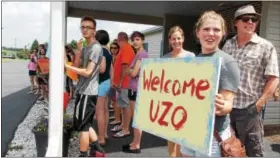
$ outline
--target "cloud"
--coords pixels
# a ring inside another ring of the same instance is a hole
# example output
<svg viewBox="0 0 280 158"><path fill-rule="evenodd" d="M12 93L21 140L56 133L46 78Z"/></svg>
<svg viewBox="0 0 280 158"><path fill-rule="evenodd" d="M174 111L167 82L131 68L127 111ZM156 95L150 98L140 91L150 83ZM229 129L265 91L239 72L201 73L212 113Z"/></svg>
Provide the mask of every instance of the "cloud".
<svg viewBox="0 0 280 158"><path fill-rule="evenodd" d="M2 46L13 47L16 45L17 48L22 47L30 42L30 46L35 38L41 43L46 42L49 34L49 25L50 17L49 19L50 6L50 2L2 2L2 28L3 26L2 35ZM16 38L16 44L15 42Z"/></svg>
<svg viewBox="0 0 280 158"><path fill-rule="evenodd" d="M34 39L36 39L41 43L47 42L49 40L50 16L50 2L2 2L2 27L4 28L2 31L2 45L8 47L15 47L15 38L16 40L16 48L22 48L29 43L31 45ZM134 31L139 31L154 27L153 25L145 25L129 23L101 20L97 20L97 30L103 29L109 32L111 40L117 37L118 32L123 31L130 34ZM80 25L80 18L73 18L67 17L67 43L71 41L72 39L77 40L81 38L81 35L79 27Z"/></svg>

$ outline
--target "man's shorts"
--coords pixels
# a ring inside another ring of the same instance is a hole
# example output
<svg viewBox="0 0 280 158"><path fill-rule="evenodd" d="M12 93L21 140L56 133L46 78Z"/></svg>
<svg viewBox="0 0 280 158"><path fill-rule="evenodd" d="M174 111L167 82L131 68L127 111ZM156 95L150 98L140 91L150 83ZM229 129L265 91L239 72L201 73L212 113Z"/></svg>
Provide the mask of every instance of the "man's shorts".
<svg viewBox="0 0 280 158"><path fill-rule="evenodd" d="M128 108L129 106L128 90L129 89L118 89L120 90L116 90L116 95L117 105L121 108Z"/></svg>
<svg viewBox="0 0 280 158"><path fill-rule="evenodd" d="M208 157L208 156L199 152L193 150L189 148L181 146L181 153L188 156L193 157ZM219 144L214 135L213 137L211 151L211 157L221 157L221 153ZM220 136L224 142L225 139L226 140L231 137L231 130L229 125L226 129L220 132L219 131Z"/></svg>
<svg viewBox="0 0 280 158"><path fill-rule="evenodd" d="M130 89L128 91L128 97L130 101L136 101L137 94L138 93Z"/></svg>
<svg viewBox="0 0 280 158"><path fill-rule="evenodd" d="M89 127L93 127L93 119L95 112L95 108L97 100L97 95L85 95L77 94L77 96L75 102L74 115L73 117L74 129L81 132L85 132L89 131Z"/></svg>
<svg viewBox="0 0 280 158"><path fill-rule="evenodd" d="M108 80L106 80L100 83L98 89L98 96L99 96L103 97L108 96L110 89L111 85L110 80L109 78Z"/></svg>

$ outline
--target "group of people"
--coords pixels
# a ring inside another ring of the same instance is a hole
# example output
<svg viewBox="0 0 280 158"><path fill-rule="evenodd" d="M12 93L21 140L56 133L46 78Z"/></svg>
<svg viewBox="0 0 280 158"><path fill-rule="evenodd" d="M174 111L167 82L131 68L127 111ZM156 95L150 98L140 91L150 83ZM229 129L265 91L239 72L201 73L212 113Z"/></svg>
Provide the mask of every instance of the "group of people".
<svg viewBox="0 0 280 158"><path fill-rule="evenodd" d="M81 32L87 44L84 47L82 38L77 44L78 48L74 55L73 65L68 64L67 54L65 54L65 68L78 74L79 78L76 88L76 94L74 113L74 128L80 132L80 157L88 156L88 148L90 145L90 156L96 155L96 153L105 154L103 147L106 143L108 136L109 113L108 106L112 103L114 110L114 120L109 124L116 125L109 131L116 132L113 136L115 138L122 138L130 135L129 127L133 114L137 92L139 73L141 60L148 57L148 54L143 46L145 36L139 31L134 31L130 38L132 42L131 46L128 35L124 32L120 32L117 39L107 47L110 40L108 32L104 30L95 31L96 27L96 21L90 17L83 17L81 21ZM140 150L141 131L135 128L134 133L134 139L130 145L123 150L127 152L139 152ZM93 127L93 119L96 118L98 129L98 137Z"/></svg>
<svg viewBox="0 0 280 158"><path fill-rule="evenodd" d="M222 49L218 48L221 42L226 33L226 22L221 15L213 11L207 11L202 14L195 25L195 33L197 40L201 46L201 52L195 53L188 51L183 48L184 38L184 31L178 26L172 27L169 31L168 37L171 51L165 54L162 58L175 58L196 57L211 57L215 56L222 57L222 60L218 92L215 99L215 129L218 133L223 141L228 140L234 133L230 132L233 129L237 137L245 146L247 156L264 156L263 129L263 122L261 113L270 97L272 97L279 83L279 72L277 60L277 53L275 47L267 40L257 35L256 30L260 20L260 14L256 13L254 7L250 5L239 7L233 18L236 35L226 42ZM136 98L137 98L139 74L142 59L148 58L148 53L143 46L145 38L144 34L138 31L134 31L130 36L131 44L129 42L129 36L124 32L120 32L116 40L107 47L110 40L108 32L104 30L100 30L96 32L96 21L90 17L82 17L80 29L87 45L83 45L83 40L77 41L78 48L74 53L72 49L66 47L65 62L65 69L75 72L79 77L76 88L75 105L73 119L75 129L80 132L80 157L88 157L88 147L90 147L90 157L98 153L105 154L104 147L108 138L108 131L114 132L113 138L123 138L131 135L130 124L133 118ZM184 156L206 156L185 146L168 141L168 148L169 156L173 157ZM122 145L122 151L130 153L141 153L141 141L142 131L134 127L134 138L130 143ZM221 156L220 142L214 137L211 149L212 149L211 156ZM29 69L31 84L31 90L33 93L36 89L34 76L36 75L36 66L30 64ZM108 107L112 103L114 111L114 120L109 123L109 114ZM97 121L98 131L98 136L93 126L94 117ZM36 63L37 54L33 54L31 63ZM108 124L115 125L112 129L108 130ZM71 97L75 94L72 87L70 91ZM40 52L46 51L42 48ZM69 61L73 62L70 66Z"/></svg>
<svg viewBox="0 0 280 158"><path fill-rule="evenodd" d="M40 59L47 59L46 54L46 49L44 44L40 44L38 47L38 49L30 50L32 51L28 54L29 62L27 67L28 67L30 81L31 87L30 92L29 90L28 94L33 94L37 95L38 94L40 95L38 99L46 104L48 104L48 89L49 91L48 79L49 75L48 72L44 71L42 71L38 63L39 60L40 62Z"/></svg>

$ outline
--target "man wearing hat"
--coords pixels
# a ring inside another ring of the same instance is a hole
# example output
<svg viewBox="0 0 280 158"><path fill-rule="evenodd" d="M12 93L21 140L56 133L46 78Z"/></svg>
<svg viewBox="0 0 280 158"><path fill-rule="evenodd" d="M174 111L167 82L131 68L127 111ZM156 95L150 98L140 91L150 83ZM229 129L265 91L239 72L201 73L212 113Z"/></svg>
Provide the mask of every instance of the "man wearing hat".
<svg viewBox="0 0 280 158"><path fill-rule="evenodd" d="M235 131L237 136L245 146L247 155L251 157L264 156L263 131L263 122L260 115L263 108L267 100L271 97L279 82L279 74L276 50L272 43L258 36L255 32L260 19L261 15L257 13L252 5L241 6L235 13L234 18L234 27L237 34L226 42L222 50L233 56L239 65L240 71L240 86L233 102L233 108L231 114L231 120L232 126Z"/></svg>

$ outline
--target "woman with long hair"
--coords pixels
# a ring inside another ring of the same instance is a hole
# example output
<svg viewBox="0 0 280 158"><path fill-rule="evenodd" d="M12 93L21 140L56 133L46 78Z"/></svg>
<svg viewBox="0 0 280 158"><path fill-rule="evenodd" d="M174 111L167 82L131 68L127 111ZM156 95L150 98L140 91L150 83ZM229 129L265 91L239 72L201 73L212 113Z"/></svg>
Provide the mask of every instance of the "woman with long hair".
<svg viewBox="0 0 280 158"><path fill-rule="evenodd" d="M110 91L109 96L114 109L114 117L113 117L114 119L111 123L110 121L110 125L114 125L121 124L121 112L120 108L116 106L116 94L114 88L111 88ZM112 64L111 66L113 67L114 66L114 62L117 55L118 55L120 47L118 43L117 42L113 42L110 46L110 51L112 55L113 59L112 60ZM111 82L113 82L113 69L112 67L111 70Z"/></svg>
<svg viewBox="0 0 280 158"><path fill-rule="evenodd" d="M108 32L104 30L100 30L98 31L97 31L95 36L97 41L101 44L103 53L103 57L102 62L104 62L106 66L104 68L100 67L99 74L99 78L98 97L96 107L96 114L98 129L98 135L99 133L98 140L100 145L103 146L106 144L106 140L108 137L107 131L109 118L109 113L108 109L109 103L108 97L111 85L110 78L111 78L110 73L111 70L112 56L107 45L110 39L109 36Z"/></svg>

